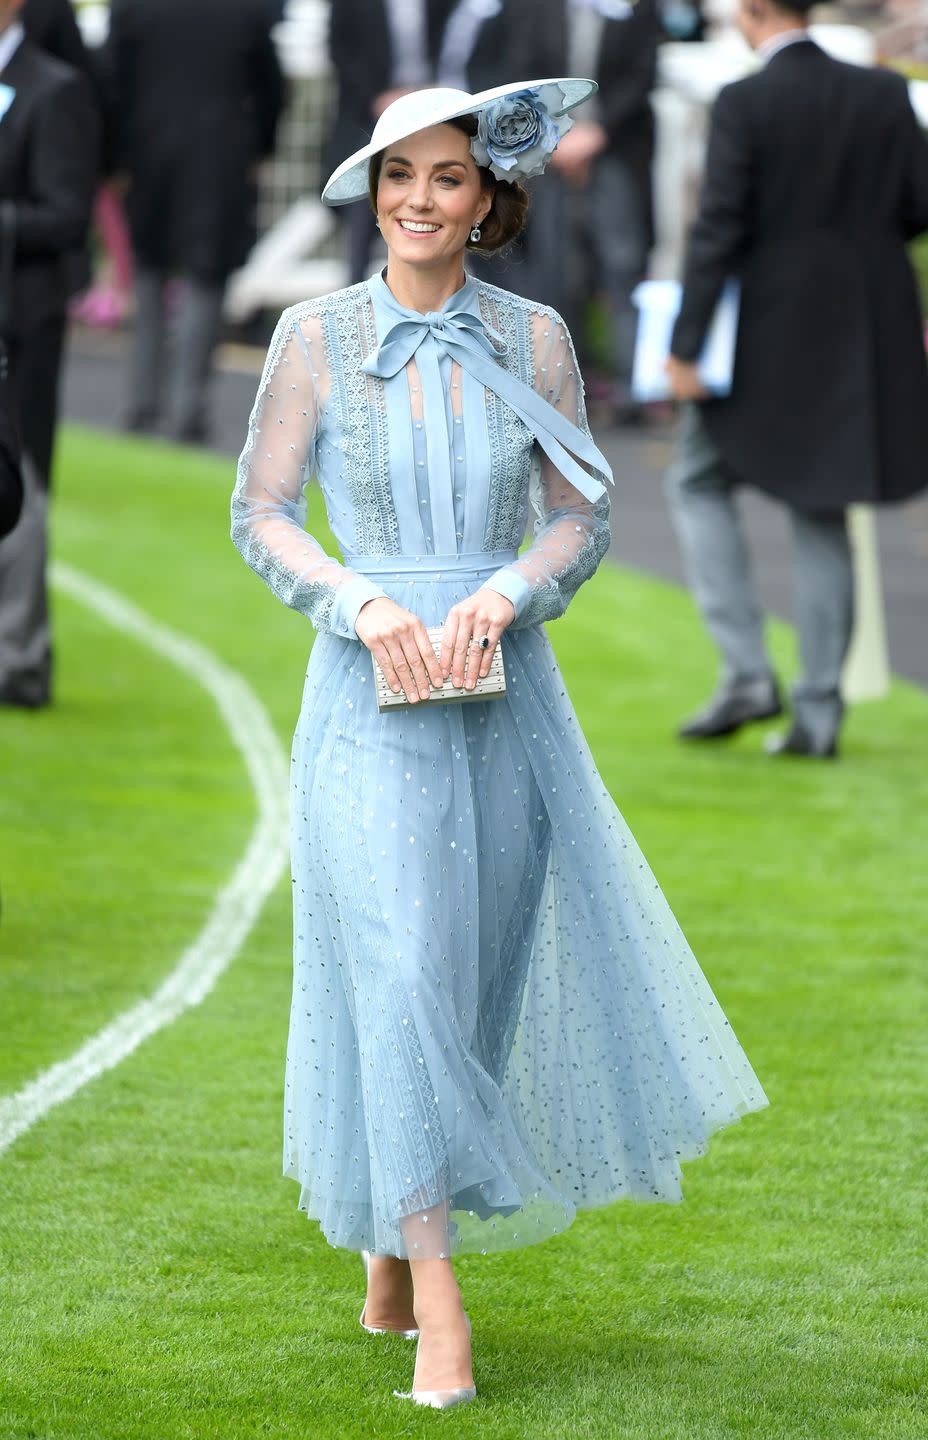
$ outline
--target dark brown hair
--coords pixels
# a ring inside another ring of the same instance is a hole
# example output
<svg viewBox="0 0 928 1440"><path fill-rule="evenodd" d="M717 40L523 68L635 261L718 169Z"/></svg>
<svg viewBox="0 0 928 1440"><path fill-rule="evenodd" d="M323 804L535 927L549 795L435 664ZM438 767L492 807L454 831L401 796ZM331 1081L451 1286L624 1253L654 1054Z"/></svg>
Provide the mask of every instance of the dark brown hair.
<svg viewBox="0 0 928 1440"><path fill-rule="evenodd" d="M466 241L466 248L476 253L487 254L499 252L514 242L522 232L529 203L529 193L520 182L498 181L488 167L478 166L482 189L492 193L493 199L489 212L480 223L481 238L478 242ZM377 214L377 194L384 153L380 152L369 161L369 197L372 210ZM477 134L477 120L475 115L464 115L444 122L471 138Z"/></svg>

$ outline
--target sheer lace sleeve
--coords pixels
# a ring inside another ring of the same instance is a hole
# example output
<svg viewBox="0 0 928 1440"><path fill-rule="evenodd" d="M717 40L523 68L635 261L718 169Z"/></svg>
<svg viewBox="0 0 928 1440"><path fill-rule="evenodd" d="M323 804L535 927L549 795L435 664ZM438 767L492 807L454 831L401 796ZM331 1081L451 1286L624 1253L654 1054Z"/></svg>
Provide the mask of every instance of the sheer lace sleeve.
<svg viewBox="0 0 928 1440"><path fill-rule="evenodd" d="M486 584L512 601L516 613L514 628L533 625L561 616L580 585L594 573L610 543L608 493L591 502L563 477L554 464L537 447L531 498L536 517L533 543L518 559L497 572ZM536 390L569 420L589 436L582 383L571 338L561 318L532 314Z"/></svg>
<svg viewBox="0 0 928 1440"><path fill-rule="evenodd" d="M245 560L283 602L308 617L316 629L355 639L354 622L363 603L385 593L378 587L330 557L305 529L307 506L304 490L313 472L320 389L320 372L324 370L318 321L291 309L283 313L272 339L239 464L231 509L233 542Z"/></svg>

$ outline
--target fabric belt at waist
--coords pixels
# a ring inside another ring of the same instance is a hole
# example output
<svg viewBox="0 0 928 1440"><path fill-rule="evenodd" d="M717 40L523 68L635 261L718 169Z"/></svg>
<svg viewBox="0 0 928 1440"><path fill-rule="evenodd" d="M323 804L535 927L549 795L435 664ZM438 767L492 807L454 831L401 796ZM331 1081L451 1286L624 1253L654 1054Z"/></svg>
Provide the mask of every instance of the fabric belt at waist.
<svg viewBox="0 0 928 1440"><path fill-rule="evenodd" d="M489 575L515 560L518 554L515 549L493 552L478 552L447 555L425 554L419 556L401 555L344 555L345 564L352 570L361 575L400 578L420 578L437 579L458 577L462 575Z"/></svg>

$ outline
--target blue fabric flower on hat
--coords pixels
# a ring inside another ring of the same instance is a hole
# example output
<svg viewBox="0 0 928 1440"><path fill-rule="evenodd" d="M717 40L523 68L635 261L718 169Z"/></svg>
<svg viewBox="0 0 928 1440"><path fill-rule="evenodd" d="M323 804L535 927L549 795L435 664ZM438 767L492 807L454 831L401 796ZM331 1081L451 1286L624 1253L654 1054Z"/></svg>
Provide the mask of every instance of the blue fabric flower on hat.
<svg viewBox="0 0 928 1440"><path fill-rule="evenodd" d="M471 142L471 151L477 164L489 168L498 180L507 180L529 178L542 173L560 139L574 123L565 115L553 117L564 98L556 85L519 91L489 103L478 111L478 132Z"/></svg>

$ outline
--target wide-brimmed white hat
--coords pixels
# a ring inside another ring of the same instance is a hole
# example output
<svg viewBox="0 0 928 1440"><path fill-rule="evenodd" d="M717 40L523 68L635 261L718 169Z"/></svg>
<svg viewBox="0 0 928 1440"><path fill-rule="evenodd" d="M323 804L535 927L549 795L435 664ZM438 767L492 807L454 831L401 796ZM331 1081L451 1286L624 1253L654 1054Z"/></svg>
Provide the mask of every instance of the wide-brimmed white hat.
<svg viewBox="0 0 928 1440"><path fill-rule="evenodd" d="M472 94L453 88L430 88L412 92L397 99L379 117L369 143L344 160L331 175L322 192L322 201L334 207L368 196L369 160L381 151L418 131L471 113L478 117L479 133L471 145L479 164L488 165L499 179L522 179L542 171L559 138L573 123L561 117L594 94L598 87L594 80L570 77L515 82ZM535 134L532 130L532 108L536 112L538 124Z"/></svg>

